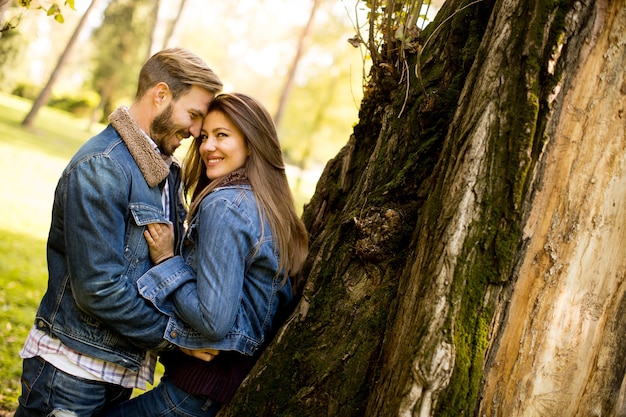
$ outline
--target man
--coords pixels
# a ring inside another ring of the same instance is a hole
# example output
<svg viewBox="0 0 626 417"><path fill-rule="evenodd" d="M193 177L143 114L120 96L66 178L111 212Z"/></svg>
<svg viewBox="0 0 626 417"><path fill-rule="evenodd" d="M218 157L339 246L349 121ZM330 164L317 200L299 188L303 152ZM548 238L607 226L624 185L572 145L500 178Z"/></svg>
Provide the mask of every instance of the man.
<svg viewBox="0 0 626 417"><path fill-rule="evenodd" d="M23 358L22 391L15 417L58 416L92 416L130 397L133 388L144 388L152 381L157 351L169 346L163 339L168 320L138 295L135 281L152 266L143 232L148 223L169 222L174 224L177 242L181 239L186 212L181 202L180 166L172 160L172 154L185 137L198 136L210 102L222 87L221 81L202 60L187 50L176 48L159 52L146 61L140 72L136 97L130 108L120 107L109 116L110 124L100 133L86 142L74 156L62 174L56 189L47 248L49 278L47 290L38 309L35 321L21 354Z"/></svg>

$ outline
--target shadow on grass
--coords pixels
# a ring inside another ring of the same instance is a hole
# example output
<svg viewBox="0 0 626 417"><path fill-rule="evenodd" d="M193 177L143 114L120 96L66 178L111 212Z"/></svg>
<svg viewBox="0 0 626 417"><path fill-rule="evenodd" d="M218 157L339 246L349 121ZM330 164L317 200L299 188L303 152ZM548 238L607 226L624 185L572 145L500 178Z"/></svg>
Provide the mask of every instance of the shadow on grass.
<svg viewBox="0 0 626 417"><path fill-rule="evenodd" d="M0 353L0 417L5 412L14 411L17 405L17 399L21 390L19 380L21 373L21 360L18 354L33 322L37 307L47 285L47 275L45 255L45 240L7 230L0 230L0 339L4 342Z"/></svg>

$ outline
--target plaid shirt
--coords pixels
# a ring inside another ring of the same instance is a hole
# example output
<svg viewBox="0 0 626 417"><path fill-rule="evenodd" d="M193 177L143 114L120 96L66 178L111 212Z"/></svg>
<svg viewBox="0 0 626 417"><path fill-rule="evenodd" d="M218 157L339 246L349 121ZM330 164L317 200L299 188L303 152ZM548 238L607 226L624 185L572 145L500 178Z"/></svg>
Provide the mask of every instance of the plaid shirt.
<svg viewBox="0 0 626 417"><path fill-rule="evenodd" d="M124 367L79 353L63 345L61 341L48 335L35 327L32 327L29 333L24 346L20 353L21 358L31 358L37 356L59 355L60 363L69 362L70 366L65 369L57 363L53 364L64 372L87 379L96 380L118 385L128 388L137 388L145 390L148 383L153 385L153 379L156 362L156 353L148 352L138 372L134 372ZM77 375L70 369L72 364L77 366L82 370L81 375Z"/></svg>

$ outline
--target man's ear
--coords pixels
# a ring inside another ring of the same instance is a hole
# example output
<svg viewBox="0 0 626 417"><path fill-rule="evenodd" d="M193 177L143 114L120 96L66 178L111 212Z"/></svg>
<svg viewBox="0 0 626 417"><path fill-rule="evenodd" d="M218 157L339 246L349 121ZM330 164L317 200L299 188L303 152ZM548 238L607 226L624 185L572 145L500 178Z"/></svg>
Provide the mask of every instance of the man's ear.
<svg viewBox="0 0 626 417"><path fill-rule="evenodd" d="M171 99L171 93L168 84L164 82L158 82L153 89L153 99L156 105L159 106L162 104L167 104L169 99Z"/></svg>

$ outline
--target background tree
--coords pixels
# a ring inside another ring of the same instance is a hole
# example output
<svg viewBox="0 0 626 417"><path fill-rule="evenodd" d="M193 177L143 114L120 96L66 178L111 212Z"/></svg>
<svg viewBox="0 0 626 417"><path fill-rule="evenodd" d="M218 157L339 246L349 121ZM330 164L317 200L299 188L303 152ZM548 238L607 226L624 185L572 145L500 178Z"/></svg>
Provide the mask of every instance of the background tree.
<svg viewBox="0 0 626 417"><path fill-rule="evenodd" d="M138 72L148 55L150 44L152 25L143 23L150 20L155 5L153 0L111 0L105 11L102 23L94 32L91 40L94 45L94 67L92 78L93 89L99 93L100 101L92 116L92 121L105 121L110 113L118 106L121 101L132 98L135 92Z"/></svg>
<svg viewBox="0 0 626 417"><path fill-rule="evenodd" d="M74 31L57 62L47 82L38 96L35 100L30 110L22 122L22 126L27 127L31 127L36 116L40 108L46 105L51 95L53 87L73 48L88 20L90 13L95 9L97 4L101 0L92 0L89 6L84 13Z"/></svg>
<svg viewBox="0 0 626 417"><path fill-rule="evenodd" d="M161 49L172 46L174 45L170 45L171 40L177 25L181 17L186 4L188 0L179 0L179 3L175 13L174 17L169 19L167 23L167 30L164 37L162 47Z"/></svg>
<svg viewBox="0 0 626 417"><path fill-rule="evenodd" d="M283 88L281 89L280 98L279 97L277 108L274 114L274 120L277 126L280 126L282 119L282 115L294 83L296 72L309 38L317 10L319 7L322 0L313 0L310 13L307 22L299 36L295 52L288 71Z"/></svg>
<svg viewBox="0 0 626 417"><path fill-rule="evenodd" d="M16 18L13 22L11 18L7 19L9 7L11 4L11 0L0 0L0 62L3 62L0 66L0 85L5 84L10 72L13 63L19 54L20 35L16 30L11 30L17 22Z"/></svg>
<svg viewBox="0 0 626 417"><path fill-rule="evenodd" d="M288 70L293 78L287 95L285 89L287 81L276 90L281 95L276 106L276 115L281 102L284 98L282 114L279 121L279 129L285 157L288 162L301 168L301 176L306 176L312 168L321 167L341 148L340 144L345 144L353 125L362 94L362 76L363 67L369 67L370 61L366 58L354 58L360 56L360 52L350 47L346 40L353 34L354 28L347 32L342 21L346 13L346 9L332 13L337 3L328 1L319 3L315 16L315 24L308 27L310 31L295 71ZM346 131L346 136L342 137L338 133ZM298 179L292 184L298 189Z"/></svg>
<svg viewBox="0 0 626 417"><path fill-rule="evenodd" d="M0 37L7 30L12 26L6 24L5 19L5 15L10 5L10 0L0 0Z"/></svg>
<svg viewBox="0 0 626 417"><path fill-rule="evenodd" d="M146 58L165 48L176 46L172 44L175 31L181 20L188 0L179 0L175 3L171 1L162 2L159 0L155 0L155 4L153 7L153 14L150 19L154 22L151 33L149 53Z"/></svg>
<svg viewBox="0 0 626 417"><path fill-rule="evenodd" d="M304 216L312 240L305 272L307 280L300 303L235 398L219 415L378 416L450 416L623 415L626 411L625 361L626 351L625 299L626 178L624 113L626 89L626 6L625 1L447 0L435 21L422 33L407 25L415 1L371 1L369 46L374 60L359 118L349 142L327 166Z"/></svg>

